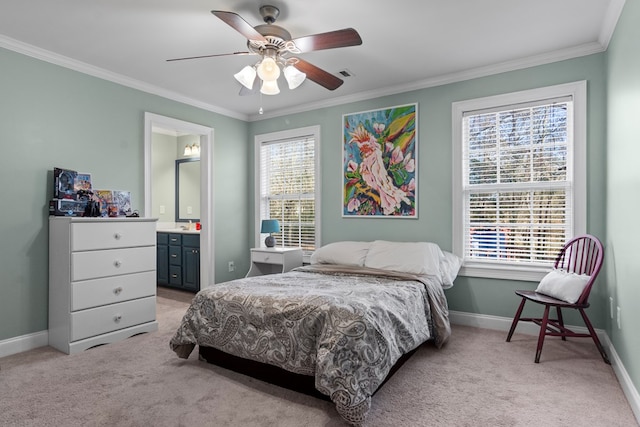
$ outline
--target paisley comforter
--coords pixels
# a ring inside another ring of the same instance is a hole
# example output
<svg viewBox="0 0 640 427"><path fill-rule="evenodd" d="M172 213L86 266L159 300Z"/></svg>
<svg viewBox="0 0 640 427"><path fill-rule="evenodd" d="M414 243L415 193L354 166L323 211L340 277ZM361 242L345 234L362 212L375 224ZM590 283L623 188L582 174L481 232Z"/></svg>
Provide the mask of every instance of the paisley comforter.
<svg viewBox="0 0 640 427"><path fill-rule="evenodd" d="M355 267L328 265L314 265L299 268L287 273L239 279L203 289L195 296L169 346L181 357L187 358L196 345L212 347L236 356L274 365L295 373L314 376L316 389L330 397L340 415L352 425L362 425L370 408L371 396L383 381L396 361L403 355L428 340L433 340L439 348L450 335L447 304L439 278L431 276L421 276Z"/></svg>

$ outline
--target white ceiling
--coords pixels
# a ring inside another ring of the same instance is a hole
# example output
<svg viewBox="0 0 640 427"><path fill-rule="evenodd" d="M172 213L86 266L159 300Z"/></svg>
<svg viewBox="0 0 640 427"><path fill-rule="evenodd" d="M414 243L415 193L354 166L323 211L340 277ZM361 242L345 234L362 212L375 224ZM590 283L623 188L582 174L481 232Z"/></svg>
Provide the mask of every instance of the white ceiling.
<svg viewBox="0 0 640 427"><path fill-rule="evenodd" d="M605 51L625 0L374 0L287 0L2 0L0 11L0 46L57 64L234 117L250 120L411 90ZM301 58L333 74L345 69L353 73L339 89L330 91L308 80L293 91L281 83L281 94L273 96L259 95L239 96L240 86L232 75L257 59L252 56L231 56L166 63L168 58L247 51L244 37L209 12L214 9L236 12L253 26L263 23L258 10L264 4L276 5L281 12L276 24L286 28L294 38L351 27L359 31L363 45L299 54ZM257 115L260 105L266 110L264 116Z"/></svg>

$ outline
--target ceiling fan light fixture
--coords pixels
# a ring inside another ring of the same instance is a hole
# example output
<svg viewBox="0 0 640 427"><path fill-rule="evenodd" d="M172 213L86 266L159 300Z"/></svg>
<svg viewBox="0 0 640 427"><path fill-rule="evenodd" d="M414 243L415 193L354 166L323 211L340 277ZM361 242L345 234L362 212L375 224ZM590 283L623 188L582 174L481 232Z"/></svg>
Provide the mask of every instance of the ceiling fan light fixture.
<svg viewBox="0 0 640 427"><path fill-rule="evenodd" d="M261 80L265 81L276 81L279 77L281 72L279 67L275 60L271 57L265 56L257 67L257 74Z"/></svg>
<svg viewBox="0 0 640 427"><path fill-rule="evenodd" d="M234 75L237 81L247 88L252 90L256 76L256 69L252 66L245 66L242 70Z"/></svg>
<svg viewBox="0 0 640 427"><path fill-rule="evenodd" d="M280 93L280 90L277 83L277 80L263 80L260 92L266 95L276 95Z"/></svg>
<svg viewBox="0 0 640 427"><path fill-rule="evenodd" d="M292 90L296 88L302 84L306 78L306 74L300 71L292 65L289 65L284 68L284 75L290 89Z"/></svg>

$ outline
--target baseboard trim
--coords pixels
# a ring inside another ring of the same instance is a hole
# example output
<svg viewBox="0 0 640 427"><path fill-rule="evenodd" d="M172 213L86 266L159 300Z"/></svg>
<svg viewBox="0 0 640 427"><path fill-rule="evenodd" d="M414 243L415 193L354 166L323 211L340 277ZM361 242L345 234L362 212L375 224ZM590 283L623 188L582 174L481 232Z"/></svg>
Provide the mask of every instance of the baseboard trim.
<svg viewBox="0 0 640 427"><path fill-rule="evenodd" d="M0 341L0 357L4 357L48 345L48 330L38 332L29 334Z"/></svg>
<svg viewBox="0 0 640 427"><path fill-rule="evenodd" d="M604 330L596 329L598 336L606 350L616 376L639 425L640 423L640 394L629 376L610 339ZM449 317L452 324L496 330L507 332L509 331L513 319L503 317L470 313L453 311L449 311ZM516 332L531 335L538 335L540 330L538 326L529 322L519 322ZM588 333L587 328L579 326L568 326L577 332L581 332Z"/></svg>
<svg viewBox="0 0 640 427"><path fill-rule="evenodd" d="M605 333L605 339L603 340L603 344L607 349L609 358L615 373L620 383L624 393L639 425L640 425L640 395L636 387L635 387L615 349L608 336Z"/></svg>

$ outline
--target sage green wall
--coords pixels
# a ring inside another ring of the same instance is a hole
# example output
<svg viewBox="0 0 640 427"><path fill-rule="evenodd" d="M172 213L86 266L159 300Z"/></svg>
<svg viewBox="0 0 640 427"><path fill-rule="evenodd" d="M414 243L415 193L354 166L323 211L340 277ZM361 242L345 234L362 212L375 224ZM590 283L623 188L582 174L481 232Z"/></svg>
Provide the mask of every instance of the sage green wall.
<svg viewBox="0 0 640 427"><path fill-rule="evenodd" d="M456 101L582 80L588 80L588 231L605 239L605 72L604 53L502 74L379 98L254 122L250 124L250 137L260 134L319 124L321 128L321 198L322 209L321 238L323 244L341 240L364 240L383 239L407 241L426 240L438 243L443 249L452 250L452 174L451 103ZM341 171L342 157L341 134L341 118L343 114L397 105L418 102L419 120L418 219L371 219L341 218ZM512 290L535 287L535 283L460 277L447 293L450 309L459 311L489 315L513 317L518 301ZM604 286L595 286L589 315L598 328L605 326L606 290ZM582 324L580 317L566 317L574 324ZM250 193L253 194L253 174Z"/></svg>
<svg viewBox="0 0 640 427"><path fill-rule="evenodd" d="M48 329L48 202L52 195L52 169L57 166L90 173L96 187L131 190L133 208L142 212L144 205L144 112L148 111L214 128L214 171L215 269L217 282L234 278L248 267L248 243L247 176L248 138L246 122L223 116L83 74L0 48L0 143L2 147L0 161L0 198L2 202L0 264L0 341ZM237 273L227 273L227 260L236 260Z"/></svg>
<svg viewBox="0 0 640 427"><path fill-rule="evenodd" d="M637 390L640 385L640 334L637 329L640 324L640 263L638 259L640 252L640 169L637 164L640 157L640 143L638 121L640 110L640 52L638 48L640 41L640 2L627 0L607 53L608 90L607 107L608 126L607 139L608 148L607 159L607 284L615 305L621 307L621 329L617 329L617 321L608 319L607 331L621 360Z"/></svg>

